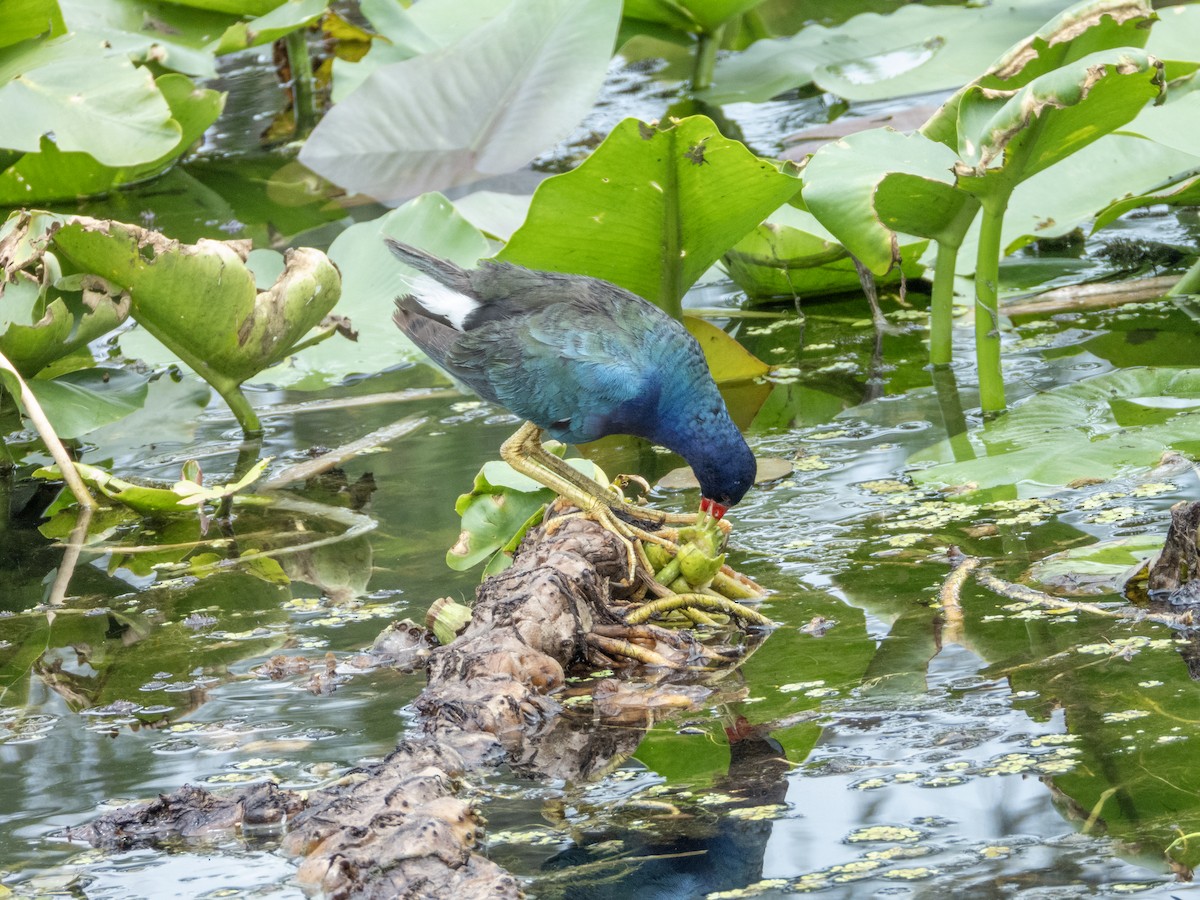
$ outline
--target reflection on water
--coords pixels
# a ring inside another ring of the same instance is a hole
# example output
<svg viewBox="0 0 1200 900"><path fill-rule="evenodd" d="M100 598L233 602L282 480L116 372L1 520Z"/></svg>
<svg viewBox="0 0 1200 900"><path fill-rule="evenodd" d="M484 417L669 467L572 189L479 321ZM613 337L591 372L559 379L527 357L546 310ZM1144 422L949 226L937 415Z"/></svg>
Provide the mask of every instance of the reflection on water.
<svg viewBox="0 0 1200 900"><path fill-rule="evenodd" d="M973 506L939 500L895 479L909 453L940 438L945 414L921 362L919 330L884 336L910 359L886 373L886 398L855 408L869 378L873 337L834 307L809 310L806 337L782 390L832 398L818 417L798 408L788 424L751 429L757 451L799 457L793 476L752 493L737 515L738 565L777 590L764 608L785 625L719 688L716 706L656 722L632 758L590 785L547 786L497 774L478 788L491 826L489 853L548 896L696 896L758 885L766 894L822 889L850 898L865 890L929 895L964 886L983 897L1023 884L1120 890L1163 883L1162 848L1189 817L1195 688L1167 629L1036 613L976 590L964 597L964 630L948 635L930 604L947 570L930 551L954 541L983 556L1006 556L1011 571L1080 536L1108 537L1115 527L1065 504L1016 513L999 501ZM105 804L196 783L214 787L270 777L292 788L317 787L362 760L387 753L402 733L422 678L378 668L352 675L331 694L311 693L304 674L272 682L250 672L271 653L347 659L393 618L419 617L435 595L471 596L475 578L445 569L441 558L457 532L452 502L512 427L493 411L436 397L407 403L294 413L273 419L268 452L345 442L402 415L429 414L432 423L389 450L347 463L345 485L370 472L376 488L366 509L380 527L322 561L292 571L324 574L281 586L240 572L134 590L111 556L92 560L75 577L81 600L55 616L25 613L46 571L10 562L5 572L10 617L1 623L6 694L0 721L0 821L9 867L29 887L78 878L94 896L122 896L132 878L189 896L236 887L260 896L295 896L285 884L291 866L262 847L229 839L201 853L138 852L105 859L52 839L54 832L92 817ZM1100 371L1109 312L1018 352L1029 386ZM1139 341L1165 363L1180 363L1188 317L1165 305L1139 315ZM237 449L216 417L195 434L215 475L234 464ZM1191 488L1182 484L1138 498L1141 530L1163 528L1168 506ZM598 451L606 469L670 467L671 462L613 442ZM9 529L44 567L57 555L25 518ZM411 368L374 380L371 390L399 390L424 374ZM758 336L776 347L789 344L777 327ZM178 459L162 457L160 475L178 470ZM264 530L249 516L233 529ZM132 443L117 468L138 457Z"/></svg>

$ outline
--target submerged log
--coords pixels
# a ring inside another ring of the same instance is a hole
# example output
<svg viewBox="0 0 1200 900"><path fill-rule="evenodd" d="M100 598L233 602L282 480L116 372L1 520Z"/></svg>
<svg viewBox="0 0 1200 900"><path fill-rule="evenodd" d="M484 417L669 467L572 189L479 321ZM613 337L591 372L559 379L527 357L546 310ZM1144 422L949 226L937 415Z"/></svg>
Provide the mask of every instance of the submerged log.
<svg viewBox="0 0 1200 900"><path fill-rule="evenodd" d="M526 537L511 569L481 584L471 623L454 643L431 652L428 684L416 702L423 734L405 740L384 761L352 771L334 785L302 795L263 784L219 796L189 786L151 803L119 808L69 835L101 847L124 849L174 836L197 837L219 830L272 826L285 830L283 848L300 857L299 880L335 898L446 896L503 898L522 896L518 881L480 854L484 819L458 795L458 777L471 770L506 763L523 774L571 781L596 775L633 752L652 719L652 707L699 703L708 689L672 690L668 703L647 702L639 721L627 701L619 709L621 728L597 728L593 721L566 716L555 697L572 668L607 666L615 661L596 647L596 636L648 649L678 668L706 670L744 655L753 645L713 652L688 633L650 625L626 626L616 609L629 590L628 551L619 538L589 520L568 515L559 520L549 519Z"/></svg>

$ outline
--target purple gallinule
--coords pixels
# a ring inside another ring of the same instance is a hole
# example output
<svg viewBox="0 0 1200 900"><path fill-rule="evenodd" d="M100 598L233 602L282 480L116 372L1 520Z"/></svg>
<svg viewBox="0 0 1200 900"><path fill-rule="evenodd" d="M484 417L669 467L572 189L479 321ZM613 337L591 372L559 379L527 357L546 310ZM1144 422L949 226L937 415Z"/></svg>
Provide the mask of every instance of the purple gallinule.
<svg viewBox="0 0 1200 900"><path fill-rule="evenodd" d="M756 475L756 460L730 416L712 378L699 344L678 321L629 291L592 277L530 270L510 263L485 260L473 271L394 240L385 239L393 254L421 274L412 279L410 293L397 299L394 320L401 330L443 369L485 397L529 421L502 446L502 455L511 465L590 512L600 505L616 511L624 518L657 523L693 521L695 516L673 516L627 503L541 448L542 431L565 443L583 443L614 433L640 436L675 451L691 465L702 491L701 511L719 519L749 489Z"/></svg>

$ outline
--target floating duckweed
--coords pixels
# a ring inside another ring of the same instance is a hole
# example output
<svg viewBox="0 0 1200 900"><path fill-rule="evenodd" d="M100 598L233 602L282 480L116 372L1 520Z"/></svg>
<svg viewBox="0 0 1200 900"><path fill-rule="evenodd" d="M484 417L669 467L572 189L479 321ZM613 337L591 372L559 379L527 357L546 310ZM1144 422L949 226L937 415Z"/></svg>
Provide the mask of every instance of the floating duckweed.
<svg viewBox="0 0 1200 900"><path fill-rule="evenodd" d="M839 430L832 430L813 434L809 436L809 440L834 440L849 436L850 432L844 428Z"/></svg>
<svg viewBox="0 0 1200 900"><path fill-rule="evenodd" d="M1167 493L1170 493L1178 489L1175 484L1166 482L1153 482L1141 485L1135 488L1132 492L1132 496L1140 498L1152 497Z"/></svg>
<svg viewBox="0 0 1200 900"><path fill-rule="evenodd" d="M804 692L806 697L821 698L835 696L840 693L837 689L829 688L815 688Z"/></svg>
<svg viewBox="0 0 1200 900"><path fill-rule="evenodd" d="M784 693L790 692L803 691L824 686L826 683L824 679L803 682L791 683L780 686L778 690Z"/></svg>
<svg viewBox="0 0 1200 900"><path fill-rule="evenodd" d="M822 343L806 344L804 348L805 350L810 352L815 351L831 350L836 348L836 344L825 342L827 343Z"/></svg>
<svg viewBox="0 0 1200 900"><path fill-rule="evenodd" d="M878 825L858 829L850 833L845 840L849 843L874 842L910 842L919 840L923 836L921 831L905 826Z"/></svg>
<svg viewBox="0 0 1200 900"><path fill-rule="evenodd" d="M319 610L323 608L323 604L319 598L293 598L282 603L282 607L287 610L297 612L307 612Z"/></svg>
<svg viewBox="0 0 1200 900"><path fill-rule="evenodd" d="M736 900L740 898L755 896L769 890L782 889L786 887L788 883L786 879L765 879L740 889L712 892L705 895L705 900Z"/></svg>
<svg viewBox="0 0 1200 900"><path fill-rule="evenodd" d="M1106 723L1117 723L1130 721L1149 716L1149 712L1145 710L1130 709L1128 710L1103 713L1102 720Z"/></svg>
<svg viewBox="0 0 1200 900"><path fill-rule="evenodd" d="M969 762L962 760L947 762L940 767L944 771L962 771L970 768L971 764Z"/></svg>
<svg viewBox="0 0 1200 900"><path fill-rule="evenodd" d="M707 806L732 804L738 802L738 799L728 794L717 792L709 792L697 799L698 804Z"/></svg>
<svg viewBox="0 0 1200 900"><path fill-rule="evenodd" d="M902 772L894 775L893 780L897 783L910 783L919 780L922 776L922 774L918 772Z"/></svg>
<svg viewBox="0 0 1200 900"><path fill-rule="evenodd" d="M986 776L1034 772L1044 774L1060 774L1072 770L1078 763L1077 757L1081 751L1074 747L1058 747L1049 753L1034 755L1023 752L1009 753L992 761L989 765L980 770L980 774Z"/></svg>
<svg viewBox="0 0 1200 900"><path fill-rule="evenodd" d="M847 883L868 878L874 872L883 867L884 863L880 861L868 860L859 860L830 867L826 870L833 882L838 883Z"/></svg>
<svg viewBox="0 0 1200 900"><path fill-rule="evenodd" d="M859 487L868 492L878 494L885 494L901 492L913 492L912 486L902 481L895 479L881 479L861 483Z"/></svg>
<svg viewBox="0 0 1200 900"><path fill-rule="evenodd" d="M801 539L790 542L784 546L788 549L806 549L815 545L815 541L807 539Z"/></svg>
<svg viewBox="0 0 1200 900"><path fill-rule="evenodd" d="M797 471L818 471L830 469L830 466L816 454L806 454L803 456L799 457L793 461L793 468Z"/></svg>
<svg viewBox="0 0 1200 900"><path fill-rule="evenodd" d="M902 859L912 859L926 856L934 852L933 848L918 844L910 844L906 845L899 845L879 850L872 850L864 854L865 859L889 861L894 861Z"/></svg>
<svg viewBox="0 0 1200 900"><path fill-rule="evenodd" d="M886 779L878 777L872 777L851 785L851 789L864 791L867 790L872 790L884 787L888 783Z"/></svg>
<svg viewBox="0 0 1200 900"><path fill-rule="evenodd" d="M1165 886L1161 883L1157 882L1124 882L1108 885L1108 890L1113 893L1122 894L1129 894L1136 893Z"/></svg>
<svg viewBox="0 0 1200 900"><path fill-rule="evenodd" d="M731 818L753 821L759 821L776 818L788 808L783 804L768 804L763 806L735 808L724 811L724 815Z"/></svg>
<svg viewBox="0 0 1200 900"><path fill-rule="evenodd" d="M1116 492L1106 491L1094 494L1078 503L1077 506L1079 510L1091 510L1100 508L1113 499L1125 498L1129 495L1125 492Z"/></svg>
<svg viewBox="0 0 1200 900"><path fill-rule="evenodd" d="M1084 520L1090 523L1101 524L1111 524L1134 518L1142 515L1142 511L1132 507L1121 506L1112 508L1088 517Z"/></svg>
<svg viewBox="0 0 1200 900"><path fill-rule="evenodd" d="M286 765L287 760L279 758L253 758L231 764L230 768L239 771L276 767L277 766Z"/></svg>
<svg viewBox="0 0 1200 900"><path fill-rule="evenodd" d="M886 543L893 547L902 548L912 546L925 539L926 535L921 533L909 532L887 538Z"/></svg>
<svg viewBox="0 0 1200 900"><path fill-rule="evenodd" d="M1031 747L1052 746L1074 743L1080 740L1079 735L1067 733L1061 734L1053 734L1043 735L1033 739L1029 742Z"/></svg>
<svg viewBox="0 0 1200 900"><path fill-rule="evenodd" d="M209 776L203 779L203 782L209 784L242 784L260 781L269 773L257 772L259 773L229 773Z"/></svg>
<svg viewBox="0 0 1200 900"><path fill-rule="evenodd" d="M1156 680L1148 680L1144 681L1138 682L1138 686L1144 688L1149 688L1161 686L1164 684L1162 681Z"/></svg>
<svg viewBox="0 0 1200 900"><path fill-rule="evenodd" d="M1130 655L1144 649L1162 650L1175 648L1175 641L1169 638L1163 639L1151 639L1142 635L1129 636L1131 637L1117 638L1101 643L1082 645L1076 648L1076 652L1094 655Z"/></svg>
<svg viewBox="0 0 1200 900"><path fill-rule="evenodd" d="M489 843L500 844L536 846L552 846L561 843L563 839L561 835L545 829L503 831L489 834Z"/></svg>
<svg viewBox="0 0 1200 900"><path fill-rule="evenodd" d="M936 788L957 786L967 783L968 779L960 775L935 775L926 777L918 785L925 788Z"/></svg>
<svg viewBox="0 0 1200 900"><path fill-rule="evenodd" d="M989 510L1010 512L1031 511L1035 510L1049 513L1062 511L1063 506L1060 501L1050 498L1023 498L993 502L985 505L984 508Z"/></svg>
<svg viewBox="0 0 1200 900"><path fill-rule="evenodd" d="M881 877L896 880L918 880L931 877L939 873L937 869L926 867L913 867L911 868L902 868L892 869L881 873Z"/></svg>
<svg viewBox="0 0 1200 900"><path fill-rule="evenodd" d="M982 858L990 860L1007 859L1012 855L1012 848L1004 845L991 845L980 848L977 852Z"/></svg>

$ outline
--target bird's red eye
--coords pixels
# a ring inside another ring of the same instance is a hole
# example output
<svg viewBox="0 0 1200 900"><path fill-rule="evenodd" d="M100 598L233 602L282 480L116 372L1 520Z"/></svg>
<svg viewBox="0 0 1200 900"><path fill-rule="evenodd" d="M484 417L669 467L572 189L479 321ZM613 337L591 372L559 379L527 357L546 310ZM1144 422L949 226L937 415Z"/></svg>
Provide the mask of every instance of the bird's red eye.
<svg viewBox="0 0 1200 900"><path fill-rule="evenodd" d="M715 519L719 520L725 515L729 507L708 498L702 498L700 505L701 512L711 514Z"/></svg>

